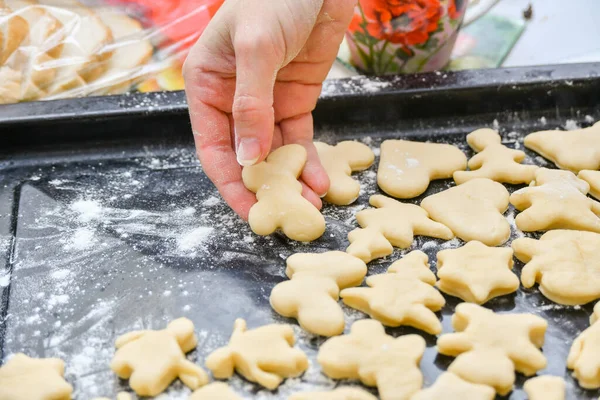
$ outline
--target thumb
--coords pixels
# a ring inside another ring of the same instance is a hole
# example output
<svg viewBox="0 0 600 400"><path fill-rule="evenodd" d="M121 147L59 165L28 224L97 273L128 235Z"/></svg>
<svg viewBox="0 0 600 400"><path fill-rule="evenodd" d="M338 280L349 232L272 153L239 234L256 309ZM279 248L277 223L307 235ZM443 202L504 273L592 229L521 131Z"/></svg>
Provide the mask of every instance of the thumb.
<svg viewBox="0 0 600 400"><path fill-rule="evenodd" d="M264 160L269 153L273 137L274 125L273 93L276 76L281 63L277 56L277 51L273 51L274 45L268 38L262 39L256 35L244 37L234 41L234 46L236 62L236 89L232 109L237 160L240 165L248 166Z"/></svg>

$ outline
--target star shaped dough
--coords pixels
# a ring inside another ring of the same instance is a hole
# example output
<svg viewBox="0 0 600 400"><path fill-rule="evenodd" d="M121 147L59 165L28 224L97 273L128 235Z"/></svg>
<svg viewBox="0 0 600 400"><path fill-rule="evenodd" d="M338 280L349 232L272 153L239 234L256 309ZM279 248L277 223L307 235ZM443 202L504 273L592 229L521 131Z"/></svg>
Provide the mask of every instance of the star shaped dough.
<svg viewBox="0 0 600 400"><path fill-rule="evenodd" d="M304 168L307 158L307 152L303 146L296 144L290 144L279 148L271 153L265 161L251 166L245 167L242 172L243 183L248 189L256 194L257 202L250 209L248 221L253 232L259 235L268 235L280 228L287 237L293 240L308 242L318 238L325 232L325 219L318 209L302 196L302 186L298 179Z"/></svg>
<svg viewBox="0 0 600 400"><path fill-rule="evenodd" d="M576 173L582 170L600 170L600 121L592 126L587 128L569 131L559 131L555 130L534 132L525 137L524 143L526 147L538 153L544 157L554 162L559 168L569 170Z"/></svg>
<svg viewBox="0 0 600 400"><path fill-rule="evenodd" d="M215 382L201 388L193 393L187 400L244 400L240 396L235 393L226 383L220 382Z"/></svg>
<svg viewBox="0 0 600 400"><path fill-rule="evenodd" d="M597 357L600 353L600 301L594 308L594 313L590 319L591 326L581 333L575 340L570 350L567 361L567 367L574 370L574 376L578 381L580 386L586 389L596 389L600 388L600 357Z"/></svg>
<svg viewBox="0 0 600 400"><path fill-rule="evenodd" d="M478 240L489 246L495 246L503 244L509 239L511 231L509 223L502 215L508 207L509 194L506 188L501 184L485 178L476 178L458 186L427 197L421 202L421 206L429 213L430 218L447 226L456 236L465 241Z"/></svg>
<svg viewBox="0 0 600 400"><path fill-rule="evenodd" d="M513 250L509 248L503 248L489 247L478 241L471 241L462 247L455 249L443 250L437 253L438 282L437 287L443 292L460 298L465 301L478 304L483 304L495 297L515 292L519 286L519 278L512 272L513 264Z"/></svg>
<svg viewBox="0 0 600 400"><path fill-rule="evenodd" d="M446 372L439 376L432 386L419 392L412 397L411 400L437 400L441 399L448 400L494 400L496 396L495 390L489 386L470 383L451 373Z"/></svg>
<svg viewBox="0 0 600 400"><path fill-rule="evenodd" d="M430 276L427 272L431 273L427 263L423 264L422 256L428 257L423 253L416 250L390 268L387 274L374 275L369 277L366 282L369 287L350 288L343 290L340 294L345 304L363 312L387 326L395 327L403 325L412 326L434 335L441 333L442 329L441 323L434 313L440 310L445 304L445 298L431 285L435 284L435 276L431 284Z"/></svg>
<svg viewBox="0 0 600 400"><path fill-rule="evenodd" d="M294 254L287 259L286 273L290 280L279 283L273 288L270 298L271 305L276 312L286 317L296 318L302 328L312 333L325 336L332 336L341 334L345 328L344 313L338 302L340 290L352 286L357 286L361 284L367 272L367 266L363 261L347 253L339 251L332 251L318 254L300 253Z"/></svg>
<svg viewBox="0 0 600 400"><path fill-rule="evenodd" d="M346 251L366 262L389 255L393 252L393 247L407 248L411 246L415 235L423 235L448 240L454 237L451 231L445 226L429 219L427 212L421 207L411 204L406 204L382 195L372 195L370 199L370 204L378 209L361 210L356 216L357 221L363 229L356 229L350 232L348 236L350 244Z"/></svg>
<svg viewBox="0 0 600 400"><path fill-rule="evenodd" d="M547 323L543 318L530 314L499 314L475 304L462 303L457 306L452 319L452 324L456 332L440 336L437 342L437 349L440 354L457 357L447 370L470 382L491 386L501 395L505 395L511 391L515 378L515 370L529 377L547 366L546 358L539 349L543 346Z"/></svg>
<svg viewBox="0 0 600 400"><path fill-rule="evenodd" d="M544 296L557 303L567 305L576 305L585 304L600 297L600 234L581 231L558 230L545 233L539 240L528 238L520 238L513 241L512 245L516 258L525 263L521 273L521 281L524 287L531 288L537 281L540 290Z"/></svg>
<svg viewBox="0 0 600 400"><path fill-rule="evenodd" d="M117 350L110 364L111 369L122 379L129 379L130 387L140 396L156 396L165 390L178 377L185 385L194 390L208 383L208 377L205 371L198 366L186 359L185 354L196 348L197 339L194 333L194 325L189 319L180 318L169 323L166 329L154 331L150 330L129 332L117 338L115 345Z"/></svg>
<svg viewBox="0 0 600 400"><path fill-rule="evenodd" d="M487 178L501 183L518 184L528 184L534 179L534 175L538 167L533 165L527 165L519 164L525 159L526 154L522 151L510 149L501 144L501 137L496 131L486 128L475 130L467 136L467 141L471 148L479 153L469 160L468 165L470 171L456 171L453 176L456 183L461 184L469 180L477 178Z"/></svg>
<svg viewBox="0 0 600 400"><path fill-rule="evenodd" d="M19 353L10 358L0 369L0 399L9 400L30 400L34 399L43 400L71 400L72 386L64 380L64 361L54 358L39 359L31 358L23 354Z"/></svg>
<svg viewBox="0 0 600 400"><path fill-rule="evenodd" d="M426 346L425 341L421 336L412 334L395 338L386 334L383 326L380 322L373 320L359 320L353 324L349 334L328 339L320 348L317 359L325 375L333 379L358 379L367 386L377 386L381 400L407 400L422 387L423 377L419 368L419 364Z"/></svg>
<svg viewBox="0 0 600 400"><path fill-rule="evenodd" d="M354 202L358 198L360 190L360 184L355 180L350 177L352 172L361 171L370 167L373 163L375 157L373 151L367 146L361 143L353 141L343 141L334 146L319 142L314 142L321 162L330 180L330 186L328 191L324 198L327 202L337 205L348 205Z"/></svg>
<svg viewBox="0 0 600 400"><path fill-rule="evenodd" d="M578 178L583 180L587 182L590 186L589 194L596 198L600 200L600 171L583 170L578 173Z"/></svg>
<svg viewBox="0 0 600 400"><path fill-rule="evenodd" d="M376 397L362 389L353 387L341 387L331 391L317 392L304 392L291 395L287 400L377 400L377 397Z"/></svg>
<svg viewBox="0 0 600 400"><path fill-rule="evenodd" d="M556 229L568 229L590 231L600 233L600 204L586 196L589 191L589 185L569 171L552 170L541 168L536 171L535 181L530 186L514 192L510 197L510 201L520 213L515 217L516 225L520 230L528 232Z"/></svg>
<svg viewBox="0 0 600 400"><path fill-rule="evenodd" d="M555 376L543 375L527 380L524 385L523 388L527 395L529 400L565 400L566 383L562 377Z"/></svg>
<svg viewBox="0 0 600 400"><path fill-rule="evenodd" d="M295 342L292 326L281 324L272 324L253 329L248 331L246 323L243 319L237 319L234 324L234 329L228 345L220 348L211 353L206 360L206 365L212 372L214 377L218 379L226 379L231 377L235 370L246 379L251 382L255 382L270 390L275 390L285 378L296 377L302 374L308 367L308 359L302 351L293 347Z"/></svg>
<svg viewBox="0 0 600 400"><path fill-rule="evenodd" d="M467 159L463 152L452 145L444 144L416 142L403 140L387 140L382 143L377 178L378 185L384 192L394 197L404 199L414 198L425 192L429 185L431 180L451 178L454 172L466 169Z"/></svg>

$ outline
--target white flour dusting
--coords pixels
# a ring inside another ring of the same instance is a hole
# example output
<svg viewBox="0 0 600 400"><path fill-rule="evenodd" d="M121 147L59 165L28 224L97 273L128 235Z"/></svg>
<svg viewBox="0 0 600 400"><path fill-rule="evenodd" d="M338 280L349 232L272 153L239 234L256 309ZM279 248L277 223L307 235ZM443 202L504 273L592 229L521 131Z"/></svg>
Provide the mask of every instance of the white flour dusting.
<svg viewBox="0 0 600 400"><path fill-rule="evenodd" d="M565 126L564 126L566 130L575 130L580 129L580 125L576 122L578 121L568 119L565 124Z"/></svg>
<svg viewBox="0 0 600 400"><path fill-rule="evenodd" d="M199 227L183 234L177 239L177 245L179 250L184 252L188 252L194 250L206 241L214 231L214 228L210 227Z"/></svg>
<svg viewBox="0 0 600 400"><path fill-rule="evenodd" d="M6 287L10 284L11 276L9 272L5 272L1 274L0 275L0 287Z"/></svg>
<svg viewBox="0 0 600 400"><path fill-rule="evenodd" d="M539 120L542 125L547 125L547 120L543 115Z"/></svg>
<svg viewBox="0 0 600 400"><path fill-rule="evenodd" d="M212 196L203 201L203 206L210 207L217 205L217 204L221 203L221 199L216 196Z"/></svg>
<svg viewBox="0 0 600 400"><path fill-rule="evenodd" d="M91 200L79 200L72 203L71 208L75 212L79 213L79 218L81 222L88 222L92 220L100 218L102 208L99 202Z"/></svg>
<svg viewBox="0 0 600 400"><path fill-rule="evenodd" d="M594 117L593 117L590 115L585 115L585 117L584 117L586 122L591 124L592 123L596 122L595 121Z"/></svg>
<svg viewBox="0 0 600 400"><path fill-rule="evenodd" d="M79 250L79 251L88 249L94 245L95 241L94 236L94 232L87 228L80 228L75 231L70 239L65 243L64 248L67 250Z"/></svg>

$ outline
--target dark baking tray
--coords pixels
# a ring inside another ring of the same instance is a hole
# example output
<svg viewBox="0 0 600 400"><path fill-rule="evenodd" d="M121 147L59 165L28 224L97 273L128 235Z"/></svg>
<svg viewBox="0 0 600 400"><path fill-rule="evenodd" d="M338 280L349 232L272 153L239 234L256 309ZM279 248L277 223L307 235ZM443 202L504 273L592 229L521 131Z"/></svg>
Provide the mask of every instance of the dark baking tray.
<svg viewBox="0 0 600 400"><path fill-rule="evenodd" d="M200 343L191 358L201 363L213 349L227 343L235 317L246 318L250 327L275 322L294 322L275 315L267 301L272 287L284 279L285 258L295 252L342 250L347 246L346 233L357 225L352 216L366 205L369 195L378 191L375 179L376 166L356 176L364 187L357 203L349 207L324 207L328 228L323 237L310 244L294 244L278 233L268 237L257 237L221 200L195 159L183 93L158 93L0 106L0 277L0 350L2 357L21 351L37 357L56 356L67 361L67 377L76 387L75 398L88 400L95 395L113 395L127 385L108 370L116 336L137 328L161 328L175 317L188 316L196 325ZM583 127L600 118L600 64L572 65L427 74L379 79L358 78L327 83L314 115L318 139L333 143L345 139L359 139L376 149L384 138L401 138L454 143L471 155L464 142L465 133L484 126L498 127L507 145L521 148L524 135L531 131L579 124ZM516 294L494 299L487 306L499 312L531 312L546 318L549 323L544 351L550 363L544 373L565 376L570 399L596 399L600 391L581 391L564 364L572 341L587 325L592 306L560 307L542 297L537 289L519 290ZM337 384L322 375L314 358L323 339L296 330L299 344L312 360L310 370L301 378L289 380L273 394L237 377L230 381L238 392L262 398L284 398L292 392L310 389L328 389ZM435 337L424 334L428 346L421 365L428 387L452 360L435 353ZM459 246L459 241L443 242L418 236L412 248L427 251L435 268L435 255L438 249ZM440 314L445 332L451 331L450 316L459 300L446 296L448 304ZM371 263L369 274L379 273L406 251L396 250L391 257ZM185 398L186 390L178 382L169 390L167 398ZM433 183L426 196L452 185L449 180ZM523 399L521 375L510 399ZM528 162L550 166L544 159L528 151ZM365 315L346 309L348 323ZM388 330L393 336L417 331L403 328ZM506 217L515 217L511 208Z"/></svg>

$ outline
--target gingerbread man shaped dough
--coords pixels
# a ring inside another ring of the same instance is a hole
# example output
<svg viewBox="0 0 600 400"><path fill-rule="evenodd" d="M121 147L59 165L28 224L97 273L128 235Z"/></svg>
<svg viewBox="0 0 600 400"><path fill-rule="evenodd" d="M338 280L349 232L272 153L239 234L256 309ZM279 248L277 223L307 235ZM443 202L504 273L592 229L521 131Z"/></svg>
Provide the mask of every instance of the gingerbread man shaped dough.
<svg viewBox="0 0 600 400"><path fill-rule="evenodd" d="M166 329L155 331L133 331L119 337L116 341L117 350L110 365L112 370L122 379L129 379L130 387L140 396L156 396L165 390L178 377L185 385L194 390L208 382L208 376L204 370L186 359L185 354L195 348L197 344L197 339L194 333L194 324L186 318L180 318L169 323Z"/></svg>
<svg viewBox="0 0 600 400"><path fill-rule="evenodd" d="M302 186L298 179L304 168L307 158L305 147L295 144L281 147L271 153L266 160L258 164L244 168L242 172L243 182L248 189L255 193L258 202L252 206L248 219L251 228L257 235L269 235L280 227L284 234L291 239L299 241L308 242L318 238L325 232L325 220L321 213L307 200L302 195Z"/></svg>

